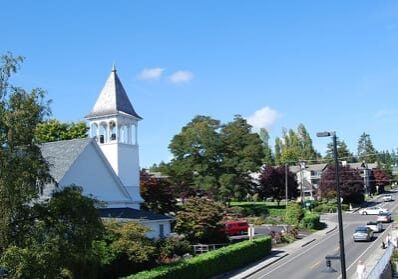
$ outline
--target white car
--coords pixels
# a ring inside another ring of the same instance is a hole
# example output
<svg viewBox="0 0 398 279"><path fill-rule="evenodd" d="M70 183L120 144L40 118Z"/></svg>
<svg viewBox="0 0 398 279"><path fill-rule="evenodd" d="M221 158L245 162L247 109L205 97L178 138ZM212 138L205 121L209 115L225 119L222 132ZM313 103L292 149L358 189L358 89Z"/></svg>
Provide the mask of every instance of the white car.
<svg viewBox="0 0 398 279"><path fill-rule="evenodd" d="M387 195L383 195L382 198L383 202L386 202L393 201L393 198L391 194L385 194Z"/></svg>
<svg viewBox="0 0 398 279"><path fill-rule="evenodd" d="M370 228L373 232L378 232L376 233L383 231L383 225L379 222L369 221L371 222L368 222L366 226Z"/></svg>
<svg viewBox="0 0 398 279"><path fill-rule="evenodd" d="M388 209L382 207L374 206L375 207L370 207L361 209L357 212L359 212L359 214L366 215L377 215L381 213L389 213Z"/></svg>

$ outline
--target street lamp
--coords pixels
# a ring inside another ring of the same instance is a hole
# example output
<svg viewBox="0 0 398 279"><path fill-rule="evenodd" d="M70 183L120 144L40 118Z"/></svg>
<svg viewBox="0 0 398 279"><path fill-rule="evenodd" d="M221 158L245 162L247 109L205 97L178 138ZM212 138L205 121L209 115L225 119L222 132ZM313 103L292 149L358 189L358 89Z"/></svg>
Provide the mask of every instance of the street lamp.
<svg viewBox="0 0 398 279"><path fill-rule="evenodd" d="M339 225L339 239L340 253L340 257L341 269L342 279L346 279L346 273L345 252L344 247L343 224L342 220L341 199L340 187L339 174L339 168L337 148L337 140L336 133L334 132L318 132L316 137L332 137L333 139L334 155L335 165L335 169L337 200L338 223Z"/></svg>

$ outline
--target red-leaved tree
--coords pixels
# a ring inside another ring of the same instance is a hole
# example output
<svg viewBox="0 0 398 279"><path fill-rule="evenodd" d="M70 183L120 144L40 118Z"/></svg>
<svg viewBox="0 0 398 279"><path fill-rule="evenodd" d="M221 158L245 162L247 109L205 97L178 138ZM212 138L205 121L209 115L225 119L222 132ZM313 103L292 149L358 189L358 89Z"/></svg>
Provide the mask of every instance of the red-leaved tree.
<svg viewBox="0 0 398 279"><path fill-rule="evenodd" d="M145 202L142 204L143 209L149 210L160 213L166 213L175 212L176 208L176 200L173 194L172 188L170 183L167 178L158 178L150 174L143 169L140 173L140 189L141 195Z"/></svg>
<svg viewBox="0 0 398 279"><path fill-rule="evenodd" d="M359 171L348 166L339 166L340 193L344 203L361 203L364 199L364 186L363 179L360 175ZM322 172L319 188L319 193L322 198L326 198L328 199L336 197L336 188L335 165L330 165Z"/></svg>
<svg viewBox="0 0 398 279"><path fill-rule="evenodd" d="M384 190L384 186L388 185L390 183L391 177L387 173L380 169L373 169L372 172L373 172L374 182L377 187L378 185L378 190L379 192L383 192Z"/></svg>
<svg viewBox="0 0 398 279"><path fill-rule="evenodd" d="M286 194L285 184L286 174L286 170L284 166L275 167L269 166L265 166L262 170L259 179L259 185L257 189L258 193L261 198L271 198L275 199L278 203L285 198ZM296 198L298 195L298 186L293 173L287 170L288 198Z"/></svg>

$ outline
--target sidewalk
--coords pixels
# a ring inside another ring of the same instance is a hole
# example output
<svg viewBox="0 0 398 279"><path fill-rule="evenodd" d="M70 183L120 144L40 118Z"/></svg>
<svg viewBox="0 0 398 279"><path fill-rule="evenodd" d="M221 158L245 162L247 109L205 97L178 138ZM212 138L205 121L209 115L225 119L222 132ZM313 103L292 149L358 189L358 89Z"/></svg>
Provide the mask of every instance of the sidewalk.
<svg viewBox="0 0 398 279"><path fill-rule="evenodd" d="M235 279L241 279L246 278L250 276L260 270L278 261L311 243L323 237L327 234L333 231L337 228L337 224L326 220L320 220L326 224L326 228L322 230L318 231L303 238L285 246L273 248L270 255L269 255L263 259L256 262L240 269L220 275L213 278L220 279L224 279L228 278Z"/></svg>

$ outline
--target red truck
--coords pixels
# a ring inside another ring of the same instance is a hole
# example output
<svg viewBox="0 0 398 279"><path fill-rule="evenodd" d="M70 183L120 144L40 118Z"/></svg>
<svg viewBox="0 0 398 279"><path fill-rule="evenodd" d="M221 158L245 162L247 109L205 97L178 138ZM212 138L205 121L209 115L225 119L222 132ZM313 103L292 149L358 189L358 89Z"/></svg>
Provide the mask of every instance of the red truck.
<svg viewBox="0 0 398 279"><path fill-rule="evenodd" d="M227 221L223 224L225 224L225 233L228 235L232 235L247 234L249 226L248 222L243 220L239 220L241 221Z"/></svg>

